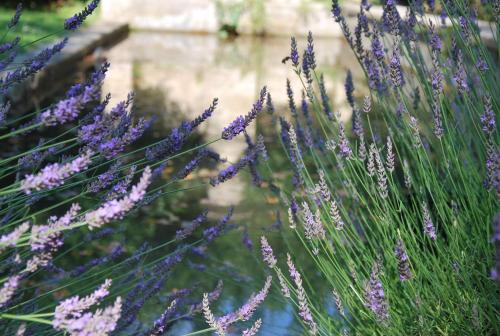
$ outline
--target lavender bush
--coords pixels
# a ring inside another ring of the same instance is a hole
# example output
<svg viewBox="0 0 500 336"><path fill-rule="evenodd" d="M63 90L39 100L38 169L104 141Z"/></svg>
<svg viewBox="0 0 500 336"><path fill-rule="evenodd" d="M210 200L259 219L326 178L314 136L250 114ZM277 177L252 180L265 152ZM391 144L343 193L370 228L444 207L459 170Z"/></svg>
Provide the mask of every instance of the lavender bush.
<svg viewBox="0 0 500 336"><path fill-rule="evenodd" d="M67 38L20 62L16 58L23 36L13 36L13 30L21 19L22 9L20 5L2 35L0 42L0 140L3 146L0 162L0 250L2 261L0 268L0 333L4 335L39 335L60 334L80 336L117 335L164 335L175 321L203 312L208 316L210 303L218 298L222 289L222 283L204 297L189 285L166 292L165 284L175 266L193 255L203 253L212 241L234 226L231 222L232 209L216 223L210 224L206 211L195 217L190 225L179 230L173 239L156 246L145 244L136 251L127 251L121 242L113 240L121 229L117 222L163 195L223 182L236 174L239 168L227 168L211 181L202 181L194 186L182 180L206 161L223 162L218 154L205 147L211 143L230 139L243 131L262 109L266 94L265 89L249 114L236 120L222 131L218 139L185 150L188 140L198 126L216 112L217 98L198 118L183 123L160 141L134 150L129 149L147 130L153 121L132 116L133 93L115 106L109 106L110 96L102 92L102 85L110 63L101 64L85 81L69 87L62 98L41 110L23 115L13 114L8 96L18 83L30 80L64 49ZM239 319L248 320L266 296L272 281L269 277L263 289L235 314L226 316L218 325L222 330ZM80 265L66 265L64 256L91 248L98 242L110 244L109 253ZM70 32L78 29L99 4L99 0L93 0L80 12L65 21L63 27ZM166 165L176 159L187 158L188 163L167 182L158 178ZM156 321L140 319L142 309L153 299L161 299L162 305L155 305ZM253 335L261 324L258 320L245 334ZM261 152L260 146L247 154L252 159ZM247 163L243 158L240 168Z"/></svg>
<svg viewBox="0 0 500 336"><path fill-rule="evenodd" d="M332 16L341 28L365 76L358 82L349 71L346 75L345 93L353 114L351 127L343 123L329 99L322 76L316 67L313 39L310 33L304 53L299 52L296 40L292 38L290 55L285 58L295 72L303 87L302 109L297 109L290 83L287 83L291 121L284 115L280 116L280 139L290 163L288 179L280 179L272 172L281 169L266 163L258 167L271 192L279 197L289 217L289 226L278 239L269 234L261 239L263 267L271 270L285 300L296 307L297 319L304 325L304 331L316 335L491 335L499 333L498 296L498 204L500 193L500 149L496 118L498 114L498 58L488 50L480 36L476 12L466 1L440 1L442 12L434 12L434 2L412 1L406 13L399 13L393 0L386 0L381 21L371 16L369 1L362 1L355 26L350 25L337 0L332 1ZM483 1L481 10L492 12L496 20L490 26L498 31L499 1ZM276 246L298 246L303 247L280 250ZM276 108L269 111L276 117Z"/></svg>

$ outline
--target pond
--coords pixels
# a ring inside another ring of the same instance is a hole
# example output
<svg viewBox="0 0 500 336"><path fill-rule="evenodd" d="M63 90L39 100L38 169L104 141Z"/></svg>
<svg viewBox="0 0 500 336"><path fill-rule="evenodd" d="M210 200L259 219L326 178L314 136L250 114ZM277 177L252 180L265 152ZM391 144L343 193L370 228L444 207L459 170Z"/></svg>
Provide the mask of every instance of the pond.
<svg viewBox="0 0 500 336"><path fill-rule="evenodd" d="M288 104L285 86L286 78L291 78L297 104L300 104L301 85L289 64L282 64L282 59L289 54L289 39L240 37L226 41L212 35L171 34L155 32L132 32L129 37L104 54L112 65L103 90L111 93L113 102L121 101L131 90L136 93L133 109L138 116L158 115L153 130L153 138L159 138L184 119L193 119L207 108L215 97L219 97L219 105L214 115L202 125L199 134L199 144L218 138L223 128L239 115L246 114L256 99L261 88L266 85L271 93L278 112L284 112ZM259 262L259 237L265 233L272 240L277 230L287 230L286 213L279 213L278 199L267 196L252 184L248 173L244 173L216 187L203 186L159 200L145 211L127 221L133 228L133 238L127 237L127 241L152 241L153 246L172 239L180 225L192 219L206 207L209 211L209 218L221 217L231 205L235 206L234 222L242 226L217 240L209 249L210 255L207 259L191 260L178 269L168 288L183 287L197 283L199 288L209 292L221 278L225 279L225 286L221 298L212 308L218 314L229 312L244 303L253 290L249 283L262 284L266 273ZM340 112L343 120L348 121L351 113L344 91L344 82L347 69L351 69L355 78L361 75L356 59L343 39L315 39L316 56L319 71L324 73L327 90L334 103L334 112ZM297 324L292 307L286 304L277 289L272 292L265 309L257 313L264 321L261 335L287 335L300 334L301 329ZM263 132L272 161L281 156L278 136L269 130L274 128L269 116L263 115L247 130L252 138ZM246 147L245 138L241 136L231 141L219 141L210 146L230 162L234 162L243 154ZM181 335L206 327L200 315L192 321L181 321L173 325L171 335ZM188 177L188 180L204 179L215 174L217 167L204 167ZM243 234L246 229L253 242L253 250L243 248ZM168 166L163 174L167 179L173 168ZM278 248L285 244L278 239L274 245ZM305 46L306 41L298 39L299 46ZM240 251L237 255L228 251Z"/></svg>

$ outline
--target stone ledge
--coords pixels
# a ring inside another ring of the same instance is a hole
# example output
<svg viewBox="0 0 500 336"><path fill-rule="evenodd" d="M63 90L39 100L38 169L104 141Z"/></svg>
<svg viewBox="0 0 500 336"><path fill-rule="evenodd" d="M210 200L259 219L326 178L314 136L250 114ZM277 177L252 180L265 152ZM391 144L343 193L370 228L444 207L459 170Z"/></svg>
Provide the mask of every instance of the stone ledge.
<svg viewBox="0 0 500 336"><path fill-rule="evenodd" d="M71 35L65 48L48 63L47 66L35 75L32 80L28 80L16 86L9 95L13 108L14 114L22 114L35 108L38 108L40 103L59 92L72 82L76 74L80 73L94 65L97 55L99 49L108 47L114 44L128 36L129 28L128 24L107 22L101 21L79 31ZM27 59L39 52L45 45L24 56L20 61Z"/></svg>

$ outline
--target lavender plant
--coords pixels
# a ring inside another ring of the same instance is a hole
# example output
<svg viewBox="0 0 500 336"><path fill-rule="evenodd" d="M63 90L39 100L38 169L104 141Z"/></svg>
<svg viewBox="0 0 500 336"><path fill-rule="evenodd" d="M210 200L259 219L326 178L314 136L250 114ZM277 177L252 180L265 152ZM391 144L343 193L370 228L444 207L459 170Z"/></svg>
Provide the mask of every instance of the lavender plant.
<svg viewBox="0 0 500 336"><path fill-rule="evenodd" d="M17 84L30 80L50 62L56 54L63 52L67 38L17 63L17 51L23 36L12 37L15 28L22 16L22 5L18 7L0 40L0 139L3 148L0 159L0 333L7 335L38 335L63 334L79 336L133 335L164 335L175 321L187 318L203 310L207 315L208 303L218 298L222 289L220 285L202 301L195 288L184 288L168 291L165 285L176 265L205 250L212 241L233 227L231 222L232 209L211 227L205 211L195 217L189 226L178 231L175 238L156 246L145 245L135 251L127 251L117 238L123 228L117 226L117 222L159 198L180 191L209 186L209 181L187 183L184 179L207 160L221 162L219 155L206 147L213 142L232 139L244 130L262 109L266 95L265 88L249 114L236 120L222 131L219 138L188 149L184 149L195 129L216 111L217 99L196 119L184 122L161 140L136 149L130 149L146 132L152 121L132 115L133 93L114 107L109 107L110 97L103 92L102 85L110 64L103 63L84 81L70 86L61 99L40 110L22 115L14 114L9 99ZM92 259L82 265L66 265L65 256L87 249L98 242L110 243L109 254ZM225 317L222 329L239 320L248 320L267 294L271 281L269 277L264 288L234 315ZM236 167L223 170L210 183L217 184L235 176L238 170L264 153L260 141ZM64 29L70 32L77 30L98 6L99 0L93 0L84 9L64 22ZM187 164L167 182L158 178L168 162L187 158ZM146 321L140 318L142 310L154 298L161 298L165 305L156 310L156 321ZM261 322L257 320L254 326L245 331L246 336L256 334Z"/></svg>
<svg viewBox="0 0 500 336"><path fill-rule="evenodd" d="M263 267L272 271L285 300L296 307L297 317L307 332L317 335L466 335L499 333L498 296L498 202L500 194L499 135L496 122L498 114L498 60L482 41L474 9L465 1L441 1L441 16L425 14L423 1L412 1L406 13L401 13L392 0L385 1L381 22L371 16L368 1L362 1L354 36L337 0L332 1L332 13L357 59L365 78L356 78L348 71L344 92L354 115L351 133L334 112L335 107L327 98L322 77L315 65L313 38L309 35L303 58L299 62L297 41L292 37L291 53L284 61L289 61L304 89L306 112L303 119L297 112L290 87L287 81L291 121L280 115L280 137L284 151L290 162L290 171L286 179L278 179L269 161L261 167L269 172L262 175L289 215L289 228L278 238L262 237ZM301 136L301 130L308 129L320 140L312 142ZM498 14L497 2L484 1L481 6ZM278 250L272 242L282 239L290 249ZM434 0L424 5L427 11L434 12ZM498 22L492 22L492 29L498 30ZM283 271L288 266L290 277Z"/></svg>

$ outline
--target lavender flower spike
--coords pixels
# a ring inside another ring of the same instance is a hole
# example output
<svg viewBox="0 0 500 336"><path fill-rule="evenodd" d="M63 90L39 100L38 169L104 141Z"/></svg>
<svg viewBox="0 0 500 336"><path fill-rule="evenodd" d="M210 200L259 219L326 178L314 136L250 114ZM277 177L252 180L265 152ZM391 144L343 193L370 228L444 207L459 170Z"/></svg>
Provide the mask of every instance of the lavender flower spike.
<svg viewBox="0 0 500 336"><path fill-rule="evenodd" d="M398 268L400 279L401 281L405 281L411 279L412 275L409 264L409 258L406 252L406 250L404 244L402 240L398 239L394 252L398 263Z"/></svg>
<svg viewBox="0 0 500 336"><path fill-rule="evenodd" d="M379 278L379 265L375 264L372 269L370 279L366 286L366 305L375 315L377 319L381 322L385 323L389 319L389 315L388 306L385 300L385 294L383 286Z"/></svg>
<svg viewBox="0 0 500 336"><path fill-rule="evenodd" d="M12 276L7 279L0 290L0 308L2 308L12 297L17 289L19 284L20 276L16 275L17 276Z"/></svg>
<svg viewBox="0 0 500 336"><path fill-rule="evenodd" d="M225 140L230 140L239 134L243 132L246 128L257 116L262 110L266 95L267 91L266 87L263 87L260 93L259 98L254 104L252 110L244 117L240 116L233 121L230 125L225 128L222 133L221 138Z"/></svg>
<svg viewBox="0 0 500 336"><path fill-rule="evenodd" d="M226 334L221 324L217 321L210 308L210 303L208 293L204 293L203 295L203 299L202 304L203 314L208 325L216 331L217 335L221 336L225 336Z"/></svg>
<svg viewBox="0 0 500 336"><path fill-rule="evenodd" d="M17 25L21 16L23 8L22 3L19 3L16 8L16 10L13 16L7 25L7 28L10 29Z"/></svg>
<svg viewBox="0 0 500 336"><path fill-rule="evenodd" d="M145 169L139 183L133 186L131 192L120 200L114 199L105 203L99 208L86 214L85 220L88 224L90 229L97 228L115 219L121 219L128 212L144 197L147 188L151 182L151 178L152 174L149 166L145 168Z"/></svg>
<svg viewBox="0 0 500 336"><path fill-rule="evenodd" d="M63 184L65 179L87 168L91 162L92 151L89 150L72 161L62 165L58 163L50 164L43 168L41 172L35 175L27 175L23 181L21 181L21 189L27 194L31 194L32 190L52 189Z"/></svg>
<svg viewBox="0 0 500 336"><path fill-rule="evenodd" d="M14 229L11 233L3 235L0 238L0 254L7 247L15 247L17 244L17 242L22 235L26 232L27 232L30 226L29 222L24 222L19 226Z"/></svg>
<svg viewBox="0 0 500 336"><path fill-rule="evenodd" d="M242 332L242 336L253 336L257 334L262 324L262 320L260 318L258 319L257 319L251 328L247 329L246 329Z"/></svg>
<svg viewBox="0 0 500 336"><path fill-rule="evenodd" d="M93 12L97 7L100 1L101 0L92 0L82 11L65 20L64 27L64 29L69 30L75 30L82 25L86 18L92 14Z"/></svg>
<svg viewBox="0 0 500 336"><path fill-rule="evenodd" d="M87 336L91 335L100 336L107 336L116 328L117 322L121 315L122 301L120 297L117 297L113 305L107 307L103 310L98 308L94 313L88 312L84 312L92 306L98 304L103 298L109 294L109 288L111 284L111 280L107 279L104 284L100 286L97 290L88 296L83 298L76 296L70 298L63 301L56 307L54 317L52 324L55 329L68 332L72 336Z"/></svg>
<svg viewBox="0 0 500 336"><path fill-rule="evenodd" d="M290 254L287 254L287 262L289 269L290 274L295 283L297 290L297 296L299 308L299 315L305 323L309 326L311 334L316 335L318 331L317 325L313 318L312 314L310 310L309 305L304 288L303 288L301 276L297 270L291 258Z"/></svg>
<svg viewBox="0 0 500 336"><path fill-rule="evenodd" d="M275 264L276 266L277 261L274 255L272 248L269 244L265 236L261 236L261 249L263 257L263 259L270 268L274 268Z"/></svg>
<svg viewBox="0 0 500 336"><path fill-rule="evenodd" d="M424 228L424 232L430 239L435 240L437 239L434 223L433 225L432 219L429 212L427 204L424 202L422 205L423 218Z"/></svg>

